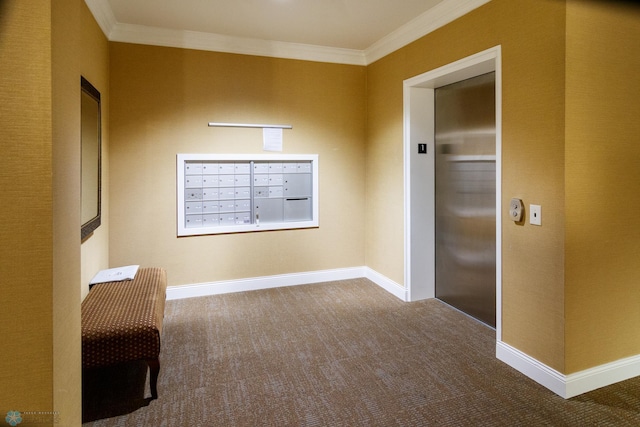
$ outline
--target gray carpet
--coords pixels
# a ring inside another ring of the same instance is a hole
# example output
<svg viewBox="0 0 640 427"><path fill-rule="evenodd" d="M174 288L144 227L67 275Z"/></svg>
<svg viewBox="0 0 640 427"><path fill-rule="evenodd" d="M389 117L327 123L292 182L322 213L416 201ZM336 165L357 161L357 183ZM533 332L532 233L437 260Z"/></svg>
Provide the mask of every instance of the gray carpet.
<svg viewBox="0 0 640 427"><path fill-rule="evenodd" d="M144 362L85 372L83 383L83 416L86 426L464 426L640 426L640 378L632 379L566 401L496 359L494 331L436 300L405 303L365 279L344 281L170 301L166 305L157 400L150 400Z"/></svg>

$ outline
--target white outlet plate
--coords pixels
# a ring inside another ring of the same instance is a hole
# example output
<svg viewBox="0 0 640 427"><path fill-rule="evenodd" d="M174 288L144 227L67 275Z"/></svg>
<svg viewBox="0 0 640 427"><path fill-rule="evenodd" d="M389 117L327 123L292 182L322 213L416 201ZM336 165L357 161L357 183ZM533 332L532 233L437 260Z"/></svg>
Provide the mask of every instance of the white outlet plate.
<svg viewBox="0 0 640 427"><path fill-rule="evenodd" d="M541 206L539 205L535 205L531 204L530 207L529 212L530 224L535 225L541 226Z"/></svg>

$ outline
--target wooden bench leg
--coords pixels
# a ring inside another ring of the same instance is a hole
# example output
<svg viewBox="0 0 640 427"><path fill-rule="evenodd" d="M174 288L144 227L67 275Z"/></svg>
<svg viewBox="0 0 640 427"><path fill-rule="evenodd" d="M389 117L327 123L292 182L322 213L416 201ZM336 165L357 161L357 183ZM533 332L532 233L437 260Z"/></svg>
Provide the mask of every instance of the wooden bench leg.
<svg viewBox="0 0 640 427"><path fill-rule="evenodd" d="M150 386L151 394L153 399L157 399L158 395L157 388L157 381L160 369L160 364L159 359L148 359L147 361L150 371Z"/></svg>

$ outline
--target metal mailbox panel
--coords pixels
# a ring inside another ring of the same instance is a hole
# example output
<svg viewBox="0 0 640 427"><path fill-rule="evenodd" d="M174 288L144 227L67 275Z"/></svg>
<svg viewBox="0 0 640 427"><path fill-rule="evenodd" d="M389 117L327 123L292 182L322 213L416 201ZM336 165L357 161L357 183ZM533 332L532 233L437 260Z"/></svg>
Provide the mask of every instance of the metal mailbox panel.
<svg viewBox="0 0 640 427"><path fill-rule="evenodd" d="M282 173L283 171L283 163L275 162L269 162L269 173Z"/></svg>
<svg viewBox="0 0 640 427"><path fill-rule="evenodd" d="M269 185L283 185L284 181L284 175L282 174L270 174L269 177Z"/></svg>
<svg viewBox="0 0 640 427"><path fill-rule="evenodd" d="M215 200L219 199L219 189L217 188L203 188L202 191L202 199L205 200Z"/></svg>
<svg viewBox="0 0 640 427"><path fill-rule="evenodd" d="M254 174L254 185L257 186L268 186L270 178L268 174Z"/></svg>
<svg viewBox="0 0 640 427"><path fill-rule="evenodd" d="M203 175L202 178L202 186L205 187L218 187L219 185L219 180L218 175Z"/></svg>
<svg viewBox="0 0 640 427"><path fill-rule="evenodd" d="M188 235L230 233L248 231L317 227L317 166L317 155L270 155L186 154L179 154L177 168L178 230L178 236Z"/></svg>
<svg viewBox="0 0 640 427"><path fill-rule="evenodd" d="M219 191L219 198L220 200L231 199L235 199L235 192L236 194L235 188L231 187L226 187L228 188L220 188Z"/></svg>
<svg viewBox="0 0 640 427"><path fill-rule="evenodd" d="M185 175L198 175L202 174L203 167L202 163L190 162L186 162L185 165L184 169L185 171Z"/></svg>
<svg viewBox="0 0 640 427"><path fill-rule="evenodd" d="M227 225L235 225L236 223L236 214L234 213L229 213L227 214L221 214L220 216L220 220L219 224L222 226Z"/></svg>
<svg viewBox="0 0 640 427"><path fill-rule="evenodd" d="M218 182L220 187L231 187L235 186L235 175L219 175L218 178Z"/></svg>
<svg viewBox="0 0 640 427"><path fill-rule="evenodd" d="M251 197L251 187L243 187L239 188L235 188L235 199L247 199Z"/></svg>
<svg viewBox="0 0 640 427"><path fill-rule="evenodd" d="M295 162L287 162L283 163L283 173L287 173L285 174L292 173L296 173L297 171L297 163Z"/></svg>
<svg viewBox="0 0 640 427"><path fill-rule="evenodd" d="M202 189L194 188L189 188L185 190L185 199L186 201L199 200L203 199L203 191Z"/></svg>
<svg viewBox="0 0 640 427"><path fill-rule="evenodd" d="M245 212L241 213L237 213L235 219L235 223L238 224L251 224L251 213L249 212Z"/></svg>
<svg viewBox="0 0 640 427"><path fill-rule="evenodd" d="M283 187L281 186L272 186L274 187L269 187L269 197L281 198L284 194Z"/></svg>
<svg viewBox="0 0 640 427"><path fill-rule="evenodd" d="M285 174L284 179L284 197L312 196L312 178L311 174L305 174L302 173L298 174Z"/></svg>
<svg viewBox="0 0 640 427"><path fill-rule="evenodd" d="M264 198L268 197L269 193L269 188L267 187L254 187L254 198Z"/></svg>
<svg viewBox="0 0 640 427"><path fill-rule="evenodd" d="M231 175L235 174L235 164L233 163L225 163L223 162L218 164L218 170L219 174L231 174Z"/></svg>
<svg viewBox="0 0 640 427"><path fill-rule="evenodd" d="M198 214L202 213L202 201L195 201L193 202L186 202L185 205L186 213L187 215L192 214Z"/></svg>
<svg viewBox="0 0 640 427"><path fill-rule="evenodd" d="M243 162L241 163L235 163L234 168L234 173L237 174L250 174L251 172L251 166L250 162Z"/></svg>
<svg viewBox="0 0 640 427"><path fill-rule="evenodd" d="M256 220L260 223L266 223L281 222L284 220L283 199L281 198L274 198L272 199L262 199L256 202L255 205Z"/></svg>
<svg viewBox="0 0 640 427"><path fill-rule="evenodd" d="M188 228L193 228L202 227L202 215L186 215L185 218L185 227Z"/></svg>
<svg viewBox="0 0 640 427"><path fill-rule="evenodd" d="M202 165L202 175L218 174L218 163L214 162L204 162Z"/></svg>
<svg viewBox="0 0 640 427"><path fill-rule="evenodd" d="M189 175L185 177L185 188L201 188L203 183L202 175Z"/></svg>
<svg viewBox="0 0 640 427"><path fill-rule="evenodd" d="M293 199L284 199L284 221L304 221L312 219L312 209L311 198L297 198Z"/></svg>
<svg viewBox="0 0 640 427"><path fill-rule="evenodd" d="M204 201L202 205L202 213L204 214L219 213L220 211L220 205L218 201Z"/></svg>
<svg viewBox="0 0 640 427"><path fill-rule="evenodd" d="M231 200L228 200L224 201L220 201L219 204L219 211L222 212L235 212L235 201Z"/></svg>
<svg viewBox="0 0 640 427"><path fill-rule="evenodd" d="M269 163L267 162L255 162L254 165L254 174L268 174L269 172Z"/></svg>
<svg viewBox="0 0 640 427"><path fill-rule="evenodd" d="M310 173L312 172L311 167L311 162L300 162L302 163L297 163L297 172L300 173Z"/></svg>
<svg viewBox="0 0 640 427"><path fill-rule="evenodd" d="M251 200L236 200L235 205L235 212L241 212L250 211L251 209Z"/></svg>
<svg viewBox="0 0 640 427"><path fill-rule="evenodd" d="M234 185L237 186L247 187L251 185L251 176L249 175L235 175Z"/></svg>
<svg viewBox="0 0 640 427"><path fill-rule="evenodd" d="M205 227L214 226L218 226L220 222L220 215L216 214L203 214L202 217L202 226Z"/></svg>

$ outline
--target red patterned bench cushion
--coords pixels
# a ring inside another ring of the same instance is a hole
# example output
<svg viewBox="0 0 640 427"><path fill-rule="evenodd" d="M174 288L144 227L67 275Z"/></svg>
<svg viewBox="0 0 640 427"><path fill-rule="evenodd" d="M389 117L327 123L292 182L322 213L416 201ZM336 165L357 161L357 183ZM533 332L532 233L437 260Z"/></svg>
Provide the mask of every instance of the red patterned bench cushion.
<svg viewBox="0 0 640 427"><path fill-rule="evenodd" d="M101 283L93 286L81 305L82 329L82 367L105 366L128 361L158 359L160 351L160 341L166 296L166 271L161 268L140 268L133 281Z"/></svg>

